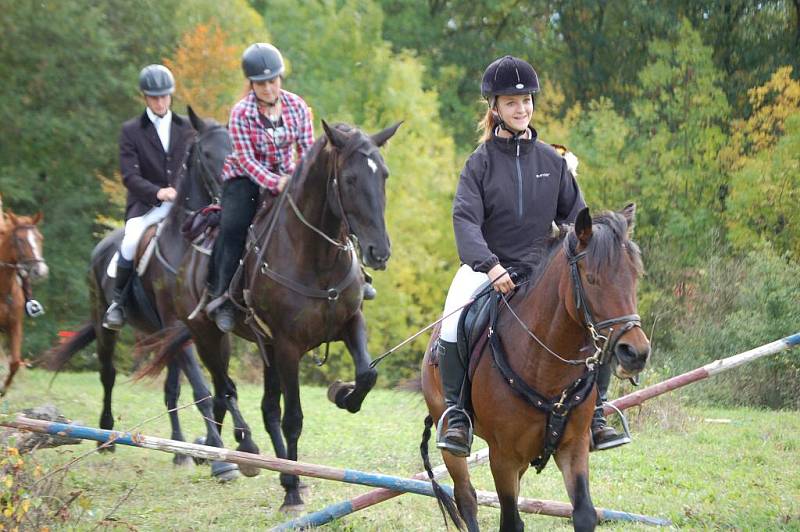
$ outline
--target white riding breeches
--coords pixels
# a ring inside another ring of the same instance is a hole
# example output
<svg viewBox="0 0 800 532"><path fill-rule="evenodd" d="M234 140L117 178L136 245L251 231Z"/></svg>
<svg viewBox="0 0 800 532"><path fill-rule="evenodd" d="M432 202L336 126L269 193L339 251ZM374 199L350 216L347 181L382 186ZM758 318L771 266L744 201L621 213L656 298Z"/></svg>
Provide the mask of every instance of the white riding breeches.
<svg viewBox="0 0 800 532"><path fill-rule="evenodd" d="M162 202L161 205L153 208L145 214L139 217L132 218L126 221L122 243L120 247L120 255L128 261L133 261L137 247L142 236L145 231L149 226L157 223L166 218L172 207L173 202Z"/></svg>
<svg viewBox="0 0 800 532"><path fill-rule="evenodd" d="M458 270L452 282L447 295L444 310L444 316L449 316L442 321L440 336L442 340L450 342L457 342L457 337L458 323L460 318L462 309L459 308L467 303L474 293L482 284L486 283L489 279L486 273L477 272L467 265L462 265ZM457 312L453 312L458 308Z"/></svg>

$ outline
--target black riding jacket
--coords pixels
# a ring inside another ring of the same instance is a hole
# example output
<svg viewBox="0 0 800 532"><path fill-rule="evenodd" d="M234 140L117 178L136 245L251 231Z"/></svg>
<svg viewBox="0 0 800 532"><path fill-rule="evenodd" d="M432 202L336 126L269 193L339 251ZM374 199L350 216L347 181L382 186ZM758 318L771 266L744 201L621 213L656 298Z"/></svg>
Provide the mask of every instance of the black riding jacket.
<svg viewBox="0 0 800 532"><path fill-rule="evenodd" d="M486 272L499 262L504 265L532 262L540 253L551 233L551 224L572 223L585 204L577 181L568 169L564 158L549 145L538 140L536 131L532 129L531 139L505 139L495 135L476 149L468 159L461 174L453 204L453 220L456 242L461 262L480 272Z"/></svg>

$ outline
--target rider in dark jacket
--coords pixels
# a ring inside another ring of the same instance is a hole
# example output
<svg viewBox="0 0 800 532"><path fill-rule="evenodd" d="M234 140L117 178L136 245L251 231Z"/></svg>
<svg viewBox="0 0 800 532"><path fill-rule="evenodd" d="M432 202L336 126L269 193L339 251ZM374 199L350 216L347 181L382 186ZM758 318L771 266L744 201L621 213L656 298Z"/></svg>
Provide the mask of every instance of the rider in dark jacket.
<svg viewBox="0 0 800 532"><path fill-rule="evenodd" d="M446 404L447 428L436 445L457 456L468 456L470 451L469 421L460 399L468 395L461 390L470 384L466 378L466 361L461 360L457 347L457 329L460 313L457 309L465 304L479 286L491 279L496 291L507 293L515 288L505 266L516 263L530 263L543 250L554 224L572 223L585 204L573 171L569 168L566 160L554 148L538 139L537 131L530 126L534 105L533 95L539 91L538 77L532 66L522 59L506 55L490 64L484 74L481 88L489 106L482 122L484 129L482 142L469 158L461 174L453 204L453 224L461 265L448 291L441 331L439 367ZM615 431L605 426L601 408L593 423L593 430Z"/></svg>

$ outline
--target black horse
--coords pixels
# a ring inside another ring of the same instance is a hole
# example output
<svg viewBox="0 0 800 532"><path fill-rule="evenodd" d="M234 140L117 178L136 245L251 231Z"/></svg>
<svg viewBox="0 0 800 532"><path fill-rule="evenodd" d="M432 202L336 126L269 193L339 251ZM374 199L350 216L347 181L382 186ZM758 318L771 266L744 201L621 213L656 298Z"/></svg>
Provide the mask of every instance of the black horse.
<svg viewBox="0 0 800 532"><path fill-rule="evenodd" d="M225 158L233 149L227 129L212 120L201 120L189 106L188 111L190 120L197 133L188 151L185 174L179 181L176 201L170 213L158 231L152 226L143 236L137 255L139 261L148 260L147 270L140 276L134 275L129 287L128 308L129 323L138 331L147 335L153 335L180 323L175 312L176 274L182 258L191 245L183 236L181 229L188 216L211 203L214 198L219 196L219 178ZM116 374L113 357L117 336L117 332L101 327L102 319L112 299L114 282L107 272L108 266L121 244L124 230L118 229L108 235L96 245L91 256L91 267L88 278L92 311L91 321L83 325L70 341L53 349L48 355L48 366L58 370L73 355L96 339L101 378L104 389L103 409L100 419L100 428L112 430L114 423L111 407L111 399ZM177 414L173 409L177 406L180 390L180 369L184 371L192 387L196 401L210 396L197 360L190 346L185 344L182 348L185 356L170 363L164 389L166 406L171 412L172 439L184 441ZM237 475L235 464L212 464L215 474L229 480ZM197 405L209 425L212 421L212 406L209 401L202 401ZM175 464L183 463L189 458L175 455Z"/></svg>
<svg viewBox="0 0 800 532"><path fill-rule="evenodd" d="M384 219L387 168L378 148L396 133L399 123L371 136L345 124L331 128L323 121L324 132L298 167L286 191L271 208L262 203L252 227L255 238L249 241L240 275L234 277L232 292L240 307L235 334L261 344L265 359L262 408L263 420L278 457L297 461L303 418L299 390L299 362L302 355L325 342L343 340L355 363L355 383L336 383L329 391L329 398L339 407L355 414L378 377L367 350L366 325L361 309L364 278L350 236L356 237L365 265L383 270L391 252ZM193 312L185 321L187 330L173 334L170 346L178 346L193 337L200 356L212 375L217 401L225 401L234 421L238 450L258 453L249 428L238 409L235 385L228 375L230 342L202 312ZM197 306L203 292L208 257L199 252L186 254L178 282L182 286L179 315L186 316ZM286 492L282 510L300 510L303 504L297 475L281 474L280 481ZM216 427L208 424L207 445L224 445ZM180 354L168 345L156 360L162 365ZM257 469L240 468L243 475L257 474ZM281 418L280 396L284 396L284 412ZM220 424L226 412L218 411Z"/></svg>

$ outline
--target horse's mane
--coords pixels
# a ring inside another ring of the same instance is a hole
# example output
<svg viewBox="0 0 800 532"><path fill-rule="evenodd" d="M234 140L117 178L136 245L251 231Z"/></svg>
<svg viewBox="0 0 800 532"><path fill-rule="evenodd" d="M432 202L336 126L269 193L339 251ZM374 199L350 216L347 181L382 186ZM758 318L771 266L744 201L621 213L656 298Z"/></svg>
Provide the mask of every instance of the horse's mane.
<svg viewBox="0 0 800 532"><path fill-rule="evenodd" d="M593 235L588 245L585 266L587 271L600 277L608 272L616 271L625 252L633 263L637 273L641 275L643 271L643 265L639 248L637 244L628 238L628 224L625 218L619 213L611 211L604 211L592 217L592 225ZM536 284L556 254L565 243L565 239L574 237L574 228L566 233L562 233L559 237L548 239L546 245L534 252L526 263L531 268L530 279L532 286Z"/></svg>

